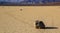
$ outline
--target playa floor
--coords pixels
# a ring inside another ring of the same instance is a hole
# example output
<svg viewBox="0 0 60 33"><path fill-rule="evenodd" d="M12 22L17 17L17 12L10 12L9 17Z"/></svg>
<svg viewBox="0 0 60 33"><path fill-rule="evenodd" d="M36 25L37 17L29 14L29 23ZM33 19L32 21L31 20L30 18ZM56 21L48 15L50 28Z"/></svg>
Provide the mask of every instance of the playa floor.
<svg viewBox="0 0 60 33"><path fill-rule="evenodd" d="M0 6L0 33L60 33L60 6ZM44 22L46 26L58 27L58 29L36 29L35 25L35 21L38 20L39 20Z"/></svg>

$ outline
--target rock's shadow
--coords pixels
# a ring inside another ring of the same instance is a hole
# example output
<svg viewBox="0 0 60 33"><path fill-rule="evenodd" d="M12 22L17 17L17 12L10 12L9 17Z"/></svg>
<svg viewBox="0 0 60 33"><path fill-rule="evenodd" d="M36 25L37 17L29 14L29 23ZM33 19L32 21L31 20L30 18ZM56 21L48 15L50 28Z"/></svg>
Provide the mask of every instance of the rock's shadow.
<svg viewBox="0 0 60 33"><path fill-rule="evenodd" d="M42 29L59 29L56 27L42 27L44 28L39 28Z"/></svg>

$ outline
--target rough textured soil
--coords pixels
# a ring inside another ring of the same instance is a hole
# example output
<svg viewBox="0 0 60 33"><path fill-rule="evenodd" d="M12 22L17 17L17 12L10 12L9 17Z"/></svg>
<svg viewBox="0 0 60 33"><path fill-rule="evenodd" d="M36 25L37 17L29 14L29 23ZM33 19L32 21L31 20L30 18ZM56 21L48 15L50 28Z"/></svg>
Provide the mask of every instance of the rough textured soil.
<svg viewBox="0 0 60 33"><path fill-rule="evenodd" d="M0 33L60 33L60 6L0 6ZM36 20L40 20L44 21L45 25L48 26L58 27L58 29L36 29L35 26L35 22Z"/></svg>

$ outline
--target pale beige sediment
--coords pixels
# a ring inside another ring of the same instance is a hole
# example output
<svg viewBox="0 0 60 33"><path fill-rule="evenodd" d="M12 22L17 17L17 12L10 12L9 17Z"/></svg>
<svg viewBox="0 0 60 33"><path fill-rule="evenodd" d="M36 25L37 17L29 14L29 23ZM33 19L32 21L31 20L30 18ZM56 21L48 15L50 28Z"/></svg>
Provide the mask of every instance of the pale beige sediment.
<svg viewBox="0 0 60 33"><path fill-rule="evenodd" d="M60 33L60 6L0 6L0 33ZM55 26L59 28L57 29L49 29L43 30L45 29L41 30L43 29L36 29L35 26L35 22L36 20L40 20L44 21L45 25L48 26ZM21 9L22 9L22 10L21 11Z"/></svg>

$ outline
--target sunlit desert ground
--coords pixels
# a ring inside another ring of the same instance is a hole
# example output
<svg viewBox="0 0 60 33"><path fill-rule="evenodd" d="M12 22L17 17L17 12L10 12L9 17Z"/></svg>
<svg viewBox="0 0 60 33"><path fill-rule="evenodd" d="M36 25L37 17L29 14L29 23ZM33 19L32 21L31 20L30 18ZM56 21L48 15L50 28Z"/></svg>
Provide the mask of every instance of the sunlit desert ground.
<svg viewBox="0 0 60 33"><path fill-rule="evenodd" d="M0 33L60 33L60 6L0 6ZM35 25L35 21L38 20L39 20L44 22L46 26L58 27L58 29L36 29Z"/></svg>

